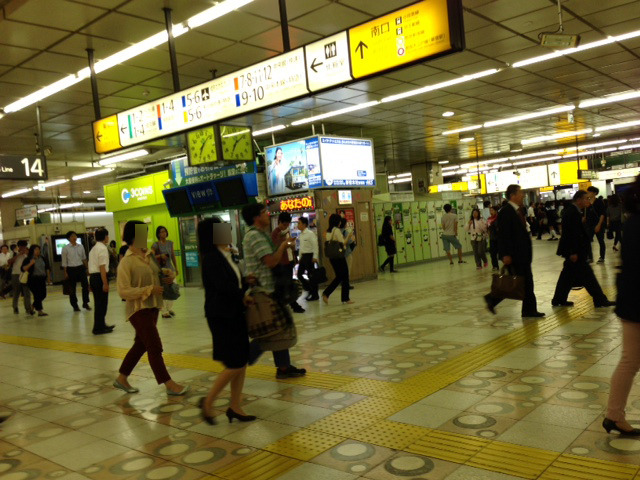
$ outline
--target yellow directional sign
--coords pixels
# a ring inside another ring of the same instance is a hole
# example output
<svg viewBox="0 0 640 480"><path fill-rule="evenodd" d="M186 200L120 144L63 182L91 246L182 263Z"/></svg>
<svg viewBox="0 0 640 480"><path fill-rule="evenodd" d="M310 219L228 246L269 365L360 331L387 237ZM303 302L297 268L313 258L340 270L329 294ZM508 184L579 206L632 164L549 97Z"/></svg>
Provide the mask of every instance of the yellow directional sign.
<svg viewBox="0 0 640 480"><path fill-rule="evenodd" d="M459 1L443 0L424 0L348 30L353 78L359 78L454 50L462 50L464 42Z"/></svg>
<svg viewBox="0 0 640 480"><path fill-rule="evenodd" d="M98 120L93 123L93 130L95 149L96 153L106 153L121 148L119 137L118 123L116 114L108 117Z"/></svg>

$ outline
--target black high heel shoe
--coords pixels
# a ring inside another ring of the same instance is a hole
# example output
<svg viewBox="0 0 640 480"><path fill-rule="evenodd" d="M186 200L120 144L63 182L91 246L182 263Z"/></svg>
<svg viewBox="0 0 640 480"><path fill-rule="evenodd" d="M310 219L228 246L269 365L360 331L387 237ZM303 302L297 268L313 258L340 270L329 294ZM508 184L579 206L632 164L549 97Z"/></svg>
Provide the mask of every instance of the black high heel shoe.
<svg viewBox="0 0 640 480"><path fill-rule="evenodd" d="M619 427L615 421L605 418L602 424L603 428L609 433L613 430L617 431L622 436L640 436L640 429L634 428L631 430L623 430Z"/></svg>
<svg viewBox="0 0 640 480"><path fill-rule="evenodd" d="M242 422L248 422L253 421L257 419L257 417L253 415L243 415L239 414L230 408L228 408L226 412L226 415L229 420L229 423L232 423L232 420L235 418Z"/></svg>
<svg viewBox="0 0 640 480"><path fill-rule="evenodd" d="M207 424L212 425L216 425L216 421L214 417L207 415L204 406L205 401L205 397L202 397L199 402L199 406L201 410L201 416L202 418Z"/></svg>

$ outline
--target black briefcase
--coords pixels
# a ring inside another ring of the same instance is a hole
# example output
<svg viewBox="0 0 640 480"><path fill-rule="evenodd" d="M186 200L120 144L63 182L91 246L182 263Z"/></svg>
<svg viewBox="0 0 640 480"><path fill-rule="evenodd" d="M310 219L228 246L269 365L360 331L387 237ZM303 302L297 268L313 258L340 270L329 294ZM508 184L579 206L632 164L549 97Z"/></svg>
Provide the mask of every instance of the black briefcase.
<svg viewBox="0 0 640 480"><path fill-rule="evenodd" d="M310 276L309 280L313 283L317 285L321 284L327 281L328 280L326 272L326 269L323 267L319 267L314 269L313 270L310 274Z"/></svg>

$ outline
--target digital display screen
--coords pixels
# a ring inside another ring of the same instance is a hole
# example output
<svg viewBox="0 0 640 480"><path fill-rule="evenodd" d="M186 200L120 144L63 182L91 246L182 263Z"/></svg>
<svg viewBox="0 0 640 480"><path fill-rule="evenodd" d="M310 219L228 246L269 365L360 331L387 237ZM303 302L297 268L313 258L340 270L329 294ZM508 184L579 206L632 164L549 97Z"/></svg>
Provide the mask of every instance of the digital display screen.
<svg viewBox="0 0 640 480"><path fill-rule="evenodd" d="M55 250L57 255L61 256L63 248L70 243L68 239L63 237L64 238L54 238ZM82 241L80 236L77 239L77 243L81 245L82 245Z"/></svg>
<svg viewBox="0 0 640 480"><path fill-rule="evenodd" d="M167 208L172 216L191 213L194 211L186 188L181 188L179 189L174 189L163 192Z"/></svg>
<svg viewBox="0 0 640 480"><path fill-rule="evenodd" d="M216 187L220 201L222 207L230 207L244 205L248 203L248 199L243 181L241 177L238 177L216 182Z"/></svg>
<svg viewBox="0 0 640 480"><path fill-rule="evenodd" d="M294 192L303 191L321 186L321 166L317 136L307 139L273 146L265 148L267 176L267 184L269 195L277 195L290 194Z"/></svg>
<svg viewBox="0 0 640 480"><path fill-rule="evenodd" d="M334 187L369 187L376 186L373 149L373 140L352 138L320 137L320 155L322 162L322 172L323 186Z"/></svg>

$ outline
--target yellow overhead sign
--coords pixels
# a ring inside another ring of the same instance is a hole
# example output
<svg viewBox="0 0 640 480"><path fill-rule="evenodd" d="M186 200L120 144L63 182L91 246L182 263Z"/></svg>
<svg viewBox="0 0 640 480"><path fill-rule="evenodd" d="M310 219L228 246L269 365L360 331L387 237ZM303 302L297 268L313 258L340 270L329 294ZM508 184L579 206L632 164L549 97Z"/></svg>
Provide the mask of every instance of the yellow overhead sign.
<svg viewBox="0 0 640 480"><path fill-rule="evenodd" d="M93 123L93 130L95 147L97 153L106 153L121 148L119 137L118 123L116 114L111 116L98 120Z"/></svg>
<svg viewBox="0 0 640 480"><path fill-rule="evenodd" d="M464 47L463 33L460 33L462 24L456 2L449 2L445 0L424 0L348 30L352 72L354 78L359 78L447 52L453 49L460 50ZM450 12L448 5L452 6L455 11Z"/></svg>

